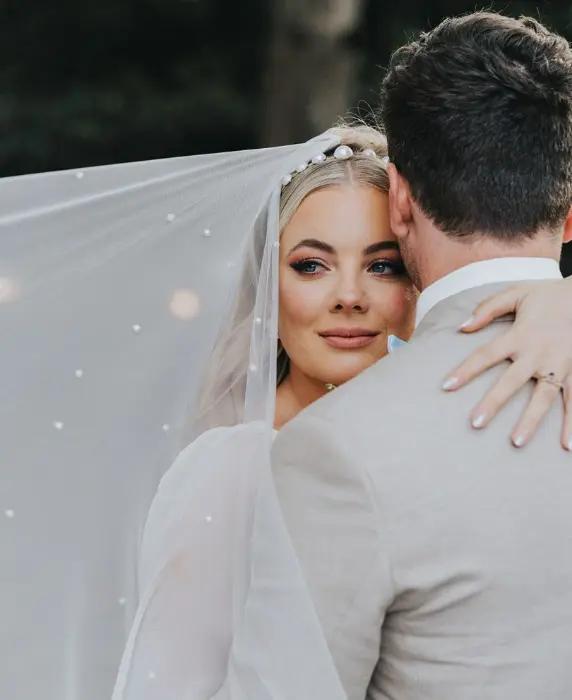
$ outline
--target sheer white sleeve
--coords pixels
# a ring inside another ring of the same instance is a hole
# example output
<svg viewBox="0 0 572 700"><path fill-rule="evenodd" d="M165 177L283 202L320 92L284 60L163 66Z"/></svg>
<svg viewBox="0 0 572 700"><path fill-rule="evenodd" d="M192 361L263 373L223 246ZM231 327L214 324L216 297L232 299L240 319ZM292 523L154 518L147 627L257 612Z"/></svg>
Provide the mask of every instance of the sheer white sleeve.
<svg viewBox="0 0 572 700"><path fill-rule="evenodd" d="M248 567L247 542L251 526L255 479L245 460L229 461L229 454L238 453L245 442L252 440L252 432L246 424L230 428L219 428L208 431L183 450L162 480L149 512L142 541L139 573L140 602L124 653L112 700L181 700L185 698L204 700L213 696L224 681L233 632L244 601Z"/></svg>

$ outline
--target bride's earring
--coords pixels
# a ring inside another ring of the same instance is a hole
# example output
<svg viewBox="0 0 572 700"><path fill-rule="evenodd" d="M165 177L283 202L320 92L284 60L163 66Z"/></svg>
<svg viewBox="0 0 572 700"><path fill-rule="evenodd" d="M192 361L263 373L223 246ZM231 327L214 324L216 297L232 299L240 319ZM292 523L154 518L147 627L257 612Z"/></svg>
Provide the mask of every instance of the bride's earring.
<svg viewBox="0 0 572 700"><path fill-rule="evenodd" d="M337 386L331 383L327 383L326 382L325 387L328 390L326 391L331 391L335 389L336 387Z"/></svg>

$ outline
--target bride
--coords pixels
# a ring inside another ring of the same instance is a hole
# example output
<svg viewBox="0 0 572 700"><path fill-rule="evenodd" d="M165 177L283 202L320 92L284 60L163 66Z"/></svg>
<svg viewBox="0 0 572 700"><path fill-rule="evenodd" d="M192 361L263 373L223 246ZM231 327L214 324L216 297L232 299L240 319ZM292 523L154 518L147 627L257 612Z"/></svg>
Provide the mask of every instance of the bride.
<svg viewBox="0 0 572 700"><path fill-rule="evenodd" d="M329 131L334 141L284 176L276 211L260 212L245 255L234 303L211 354L200 395L192 442L183 449L161 481L147 517L140 550L139 573L140 601L119 670L112 700L277 698L280 679L296 668L301 678L288 677L290 697L299 683L308 697L342 697L333 668L319 665L326 649L288 545L273 496L268 461L273 435L308 406L395 350L413 334L417 293L408 275L389 225L385 139L368 127L343 127ZM484 303L461 331L471 332L508 313L516 312L516 320L496 343L484 347L453 372L458 381L445 382L444 389L457 389L481 371L506 359L520 365L522 381L503 379L487 393L469 420L484 412L491 418L520 387L548 364L566 378L562 446L569 448L572 428L570 424L571 372L570 341L562 342L565 298L570 281L520 283ZM512 435L531 436L559 391L556 387L549 395L535 395ZM283 616L274 608L256 609L249 597L252 590L273 590L284 603ZM266 640L266 657L249 655L252 634ZM557 308L555 318L548 318L545 309Z"/></svg>

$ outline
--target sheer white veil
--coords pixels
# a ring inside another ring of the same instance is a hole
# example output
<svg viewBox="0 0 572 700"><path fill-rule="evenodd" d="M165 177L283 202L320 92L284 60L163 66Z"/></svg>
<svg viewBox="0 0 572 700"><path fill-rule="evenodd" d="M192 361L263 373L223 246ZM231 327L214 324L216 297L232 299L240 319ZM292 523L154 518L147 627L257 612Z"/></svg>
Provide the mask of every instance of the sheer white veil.
<svg viewBox="0 0 572 700"><path fill-rule="evenodd" d="M230 700L276 700L281 697L344 699L345 696L282 518L271 475L270 454L276 397L280 188L283 176L304 167L312 157L334 147L339 141L331 132L297 148L293 160L277 174L245 240L238 282L203 378L196 415L188 435L201 437L182 453L159 486L159 497L150 513L142 549L139 576L142 600L133 624L114 689L113 700L168 700L178 698ZM223 655L224 644L211 643L211 637L217 637L226 617L230 626L228 655L217 683L211 681L211 648ZM232 601L229 608L220 609L220 598ZM236 490L233 504L225 499Z"/></svg>
<svg viewBox="0 0 572 700"><path fill-rule="evenodd" d="M3 179L0 191L0 293L2 417L1 522L0 651L3 661L0 697L97 700L110 696L123 655L114 698L145 700L197 697L191 694L168 694L170 678L163 676L154 620L161 620L161 604L136 622L146 590L186 533L178 529L166 533L172 548L159 536L139 551L149 505L165 472L192 438L211 425L249 425L245 440L222 443L214 458L256 470L256 507L239 544L249 546L248 570L239 570L233 610L235 630L225 683L211 697L256 700L287 697L344 697L281 520L273 491L269 461L276 383L278 216L281 178L339 141L328 132L302 145L115 165ZM222 356L209 357L213 344L230 303L237 319ZM215 390L201 403L197 421L196 391L208 359ZM226 552L213 551L212 560L216 568Z"/></svg>

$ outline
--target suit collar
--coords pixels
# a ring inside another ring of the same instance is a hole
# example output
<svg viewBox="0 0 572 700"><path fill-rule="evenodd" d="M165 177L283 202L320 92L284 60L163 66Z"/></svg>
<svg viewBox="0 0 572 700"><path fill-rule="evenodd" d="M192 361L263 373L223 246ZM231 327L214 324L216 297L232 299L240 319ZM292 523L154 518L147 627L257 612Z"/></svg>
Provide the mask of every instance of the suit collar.
<svg viewBox="0 0 572 700"><path fill-rule="evenodd" d="M505 257L479 261L465 266L454 271L438 280L426 288L418 298L416 317L416 326L418 326L430 310L440 302L450 297L466 290L494 283L505 283L528 280L554 279L562 277L558 263L552 258Z"/></svg>

